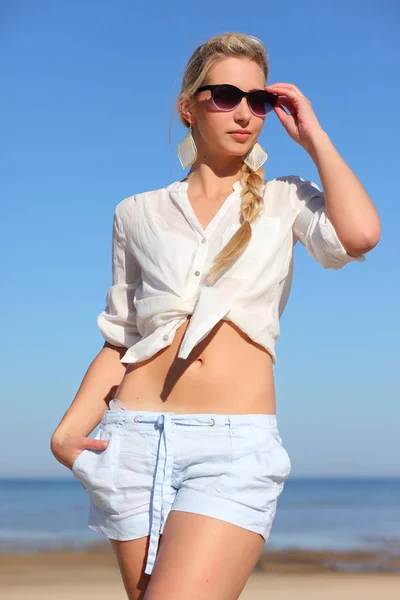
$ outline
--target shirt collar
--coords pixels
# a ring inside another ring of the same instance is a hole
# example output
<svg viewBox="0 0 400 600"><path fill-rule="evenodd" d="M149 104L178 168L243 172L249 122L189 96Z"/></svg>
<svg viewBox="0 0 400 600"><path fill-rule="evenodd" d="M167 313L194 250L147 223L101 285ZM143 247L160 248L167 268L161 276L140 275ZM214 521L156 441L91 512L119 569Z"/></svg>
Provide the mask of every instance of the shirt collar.
<svg viewBox="0 0 400 600"><path fill-rule="evenodd" d="M193 229L202 235L207 237L212 234L213 231L217 225L224 216L232 203L236 201L240 194L242 187L240 181L237 181L232 184L232 191L227 197L215 216L213 218L204 231L196 216L188 198L187 191L190 183L186 181L175 181L166 187L170 197L173 202L181 211Z"/></svg>
<svg viewBox="0 0 400 600"><path fill-rule="evenodd" d="M171 190L176 191L187 192L189 186L189 182L187 181L174 181L165 188L169 191ZM242 187L241 181L237 181L232 184L232 190L235 191L240 191Z"/></svg>

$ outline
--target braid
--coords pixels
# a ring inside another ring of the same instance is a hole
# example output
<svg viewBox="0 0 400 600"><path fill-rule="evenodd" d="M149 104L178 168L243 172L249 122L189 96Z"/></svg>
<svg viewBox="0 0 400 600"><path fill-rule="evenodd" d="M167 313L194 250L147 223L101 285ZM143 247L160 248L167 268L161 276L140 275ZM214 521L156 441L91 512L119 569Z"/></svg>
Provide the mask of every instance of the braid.
<svg viewBox="0 0 400 600"><path fill-rule="evenodd" d="M264 181L264 170L261 166L257 172L252 171L244 162L240 170L241 176L240 181L242 185L242 207L241 214L243 221L241 226L214 259L214 263L207 278L208 282L213 284L220 272L236 258L242 254L249 243L252 235L251 223L255 221L263 210L264 200L261 191Z"/></svg>

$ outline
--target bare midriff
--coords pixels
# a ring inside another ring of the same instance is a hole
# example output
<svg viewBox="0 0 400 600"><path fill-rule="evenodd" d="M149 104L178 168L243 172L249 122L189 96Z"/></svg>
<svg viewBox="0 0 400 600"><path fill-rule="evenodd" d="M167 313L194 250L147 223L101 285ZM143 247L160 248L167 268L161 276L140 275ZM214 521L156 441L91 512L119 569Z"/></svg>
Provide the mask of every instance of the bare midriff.
<svg viewBox="0 0 400 600"><path fill-rule="evenodd" d="M172 344L145 360L127 365L126 372L114 396L126 405L130 410L171 411L177 413L256 414L276 414L274 377L272 357L263 347L255 343L234 324L229 321L220 321L206 337L196 345L186 359L177 358L179 346L190 320L190 316L176 331Z"/></svg>

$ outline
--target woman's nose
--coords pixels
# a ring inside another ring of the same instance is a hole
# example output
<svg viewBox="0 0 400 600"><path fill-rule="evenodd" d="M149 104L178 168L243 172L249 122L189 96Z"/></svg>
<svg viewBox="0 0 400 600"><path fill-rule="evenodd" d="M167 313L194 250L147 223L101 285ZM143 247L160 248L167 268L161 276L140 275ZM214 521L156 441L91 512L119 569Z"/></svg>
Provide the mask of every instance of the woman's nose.
<svg viewBox="0 0 400 600"><path fill-rule="evenodd" d="M250 119L251 117L251 112L248 103L247 98L244 96L241 101L239 105L237 106L236 111L242 118Z"/></svg>

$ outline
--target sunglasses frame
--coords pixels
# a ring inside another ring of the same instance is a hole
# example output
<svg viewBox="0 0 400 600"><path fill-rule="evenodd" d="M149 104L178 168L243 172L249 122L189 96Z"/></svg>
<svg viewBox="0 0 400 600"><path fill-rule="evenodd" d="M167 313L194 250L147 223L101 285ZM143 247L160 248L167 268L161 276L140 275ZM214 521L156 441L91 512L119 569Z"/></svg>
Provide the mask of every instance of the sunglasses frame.
<svg viewBox="0 0 400 600"><path fill-rule="evenodd" d="M197 92L208 90L212 91L211 92L211 98L214 105L217 109L226 112L231 111L238 107L244 96L247 98L248 105L251 111L254 115L259 117L263 117L270 113L274 107L277 103L278 99L278 95L267 91L262 89L258 90L254 90L250 92L246 92L235 86L231 84L211 84L209 85L205 85L197 88ZM235 106L229 109L223 109L216 104L214 98L214 90L222 86L229 87L233 88L238 91L241 95L239 100ZM263 115L260 115L254 112L249 101L252 96L256 94L260 94L262 91L266 96L271 105L271 109Z"/></svg>

